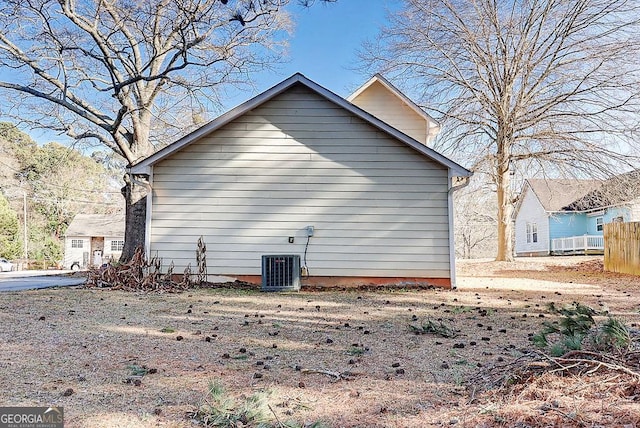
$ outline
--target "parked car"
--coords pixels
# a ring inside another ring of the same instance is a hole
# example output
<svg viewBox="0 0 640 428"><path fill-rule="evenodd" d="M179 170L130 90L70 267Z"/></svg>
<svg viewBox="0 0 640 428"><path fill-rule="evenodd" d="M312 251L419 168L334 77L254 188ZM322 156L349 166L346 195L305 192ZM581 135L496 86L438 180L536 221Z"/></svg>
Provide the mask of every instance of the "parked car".
<svg viewBox="0 0 640 428"><path fill-rule="evenodd" d="M1 258L0 259L0 272L8 272L13 270L13 263L5 259Z"/></svg>

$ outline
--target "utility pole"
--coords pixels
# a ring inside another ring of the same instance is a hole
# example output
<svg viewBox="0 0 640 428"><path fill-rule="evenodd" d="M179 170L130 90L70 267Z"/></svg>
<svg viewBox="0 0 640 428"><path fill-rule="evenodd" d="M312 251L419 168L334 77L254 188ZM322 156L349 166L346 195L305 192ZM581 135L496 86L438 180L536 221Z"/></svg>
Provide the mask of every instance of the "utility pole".
<svg viewBox="0 0 640 428"><path fill-rule="evenodd" d="M24 257L25 261L26 262L28 267L28 240L27 217L27 194L25 190L23 193L23 205L24 227L24 242L23 240L24 246L23 244L24 250Z"/></svg>

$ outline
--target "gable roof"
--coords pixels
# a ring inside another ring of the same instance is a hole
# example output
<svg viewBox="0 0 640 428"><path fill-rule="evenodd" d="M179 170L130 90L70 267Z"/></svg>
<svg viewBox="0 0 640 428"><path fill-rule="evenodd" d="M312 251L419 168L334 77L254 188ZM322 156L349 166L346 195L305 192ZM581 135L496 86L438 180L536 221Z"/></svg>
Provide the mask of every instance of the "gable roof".
<svg viewBox="0 0 640 428"><path fill-rule="evenodd" d="M115 214L77 214L68 226L65 236L70 237L74 236L89 237L124 237L125 229L125 218L123 213L117 213Z"/></svg>
<svg viewBox="0 0 640 428"><path fill-rule="evenodd" d="M149 174L151 166L228 123L268 101L296 85L302 85L328 100L341 107L410 147L425 156L449 169L454 176L462 176L467 177L473 175L470 171L436 151L424 145L334 93L307 78L299 72L262 93L227 112L200 128L185 136L148 157L129 167L133 174Z"/></svg>
<svg viewBox="0 0 640 428"><path fill-rule="evenodd" d="M565 207L566 210L579 211L591 210L625 203L640 197L640 187L638 183L640 180L640 170L635 170L618 175L601 182L601 184L581 197L573 201Z"/></svg>
<svg viewBox="0 0 640 428"><path fill-rule="evenodd" d="M538 199L546 212L555 212L563 210L575 201L581 198L602 185L602 181L598 180L558 179L527 179L526 181L531 189Z"/></svg>
<svg viewBox="0 0 640 428"><path fill-rule="evenodd" d="M440 126L438 122L413 101L398 89L380 74L376 74L361 86L353 93L347 97L347 101L351 102L375 83L379 83L421 117L427 121L434 124L433 128L439 129Z"/></svg>

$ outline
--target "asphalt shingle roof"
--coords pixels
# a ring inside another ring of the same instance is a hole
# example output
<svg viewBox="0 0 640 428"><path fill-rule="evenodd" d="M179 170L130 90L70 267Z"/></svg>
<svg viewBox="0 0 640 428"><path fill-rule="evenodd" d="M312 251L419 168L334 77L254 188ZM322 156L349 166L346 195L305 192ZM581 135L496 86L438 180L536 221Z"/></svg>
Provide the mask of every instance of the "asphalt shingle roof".
<svg viewBox="0 0 640 428"><path fill-rule="evenodd" d="M634 170L629 172L615 176L604 181L597 187L581 197L566 206L566 210L587 210L625 203L640 197L640 170Z"/></svg>
<svg viewBox="0 0 640 428"><path fill-rule="evenodd" d="M558 179L528 179L527 181L535 194L546 211L560 211L586 195L602 186L602 181L598 180Z"/></svg>
<svg viewBox="0 0 640 428"><path fill-rule="evenodd" d="M66 236L101 237L124 237L125 227L125 219L124 214L120 213L114 214L77 214L70 224L66 232Z"/></svg>

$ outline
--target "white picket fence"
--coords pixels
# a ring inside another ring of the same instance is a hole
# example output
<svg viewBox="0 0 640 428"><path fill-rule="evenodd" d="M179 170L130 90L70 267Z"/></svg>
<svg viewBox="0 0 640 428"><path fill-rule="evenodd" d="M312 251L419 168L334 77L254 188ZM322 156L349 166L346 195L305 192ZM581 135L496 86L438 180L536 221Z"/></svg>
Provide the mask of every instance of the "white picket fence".
<svg viewBox="0 0 640 428"><path fill-rule="evenodd" d="M583 235L581 236L577 236L553 239L551 242L551 250L552 254L576 254L599 253L604 253L604 237L600 235Z"/></svg>

